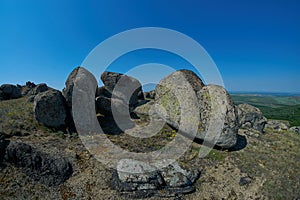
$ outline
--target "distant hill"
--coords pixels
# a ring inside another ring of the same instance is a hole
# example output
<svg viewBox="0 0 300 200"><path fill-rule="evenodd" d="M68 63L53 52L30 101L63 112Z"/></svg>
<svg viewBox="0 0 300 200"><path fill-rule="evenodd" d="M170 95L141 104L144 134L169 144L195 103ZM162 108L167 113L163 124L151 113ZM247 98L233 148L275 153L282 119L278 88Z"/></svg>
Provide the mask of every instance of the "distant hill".
<svg viewBox="0 0 300 200"><path fill-rule="evenodd" d="M257 107L260 108L264 115L269 119L275 119L286 120L290 121L292 127L293 126L300 126L300 96L291 96L276 94L231 94L232 97L236 105L237 104L247 103Z"/></svg>

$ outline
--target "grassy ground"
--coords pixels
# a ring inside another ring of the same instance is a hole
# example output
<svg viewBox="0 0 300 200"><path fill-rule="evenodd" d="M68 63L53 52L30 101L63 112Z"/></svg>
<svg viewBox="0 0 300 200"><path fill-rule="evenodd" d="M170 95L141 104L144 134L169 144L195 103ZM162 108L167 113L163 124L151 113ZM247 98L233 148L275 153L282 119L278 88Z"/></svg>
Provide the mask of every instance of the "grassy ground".
<svg viewBox="0 0 300 200"><path fill-rule="evenodd" d="M300 150L299 146L300 142L300 135L285 131L280 133L270 129L263 134L252 134L248 131L240 130L240 135L247 139L247 144L244 148L234 151L221 151L214 149L204 158L198 158L198 150L203 147L200 144L194 143L184 156L179 159L180 163L198 168L203 172L196 184L196 192L186 196L182 199L256 199L295 199L300 197ZM59 134L53 133L48 129L37 124L34 119L32 103L26 103L26 98L0 102L0 121L1 131L13 139L25 140L30 143L34 143L38 146L45 149L60 149L62 155L73 155L69 159L73 160L79 163L74 165L74 174L66 183L59 188L49 191L50 197L59 197L64 198L65 194L72 192L72 196L80 197L81 192L86 195L86 199L96 197L102 199L114 197L123 199L110 189L108 183L110 172L90 156L83 156L88 159L79 159L84 155L88 154L80 142L78 138L62 138ZM145 152L157 150L169 142L176 136L176 131L166 126L161 132L149 139L135 139L125 134L108 135L108 138L117 145L125 149L135 152ZM17 172L15 168L9 166L2 171L0 169L0 194L6 194L8 198L11 193L17 191L11 186L18 182L22 185L17 187L20 194L29 195L33 192L38 193L39 189L34 187L35 183L26 182L22 173ZM243 187L239 183L241 177L249 177L251 182ZM15 134L19 132L23 133L28 132L29 136L25 136L21 134ZM33 134L38 132L42 133L37 137ZM104 179L96 177L106 177Z"/></svg>

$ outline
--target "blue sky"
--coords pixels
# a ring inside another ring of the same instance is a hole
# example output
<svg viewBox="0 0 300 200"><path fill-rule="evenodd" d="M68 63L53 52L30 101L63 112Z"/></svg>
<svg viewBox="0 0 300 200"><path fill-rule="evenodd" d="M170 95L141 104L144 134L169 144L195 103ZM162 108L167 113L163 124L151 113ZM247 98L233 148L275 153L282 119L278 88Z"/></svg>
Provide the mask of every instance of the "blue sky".
<svg viewBox="0 0 300 200"><path fill-rule="evenodd" d="M227 90L236 91L300 92L300 2L288 0L275 1L267 0L227 0L193 1L135 0L79 1L71 0L25 1L3 0L0 3L0 84L6 83L23 84L28 80L38 83L45 82L49 85L58 89L62 89L67 76L76 66L80 65L91 50L101 42L111 36L129 29L141 27L163 27L176 30L190 36L202 45L214 60L222 76ZM145 51L128 54L117 60L109 68L123 73L127 66L152 62L160 62L164 64L177 64L179 68L189 67L175 57L154 51Z"/></svg>

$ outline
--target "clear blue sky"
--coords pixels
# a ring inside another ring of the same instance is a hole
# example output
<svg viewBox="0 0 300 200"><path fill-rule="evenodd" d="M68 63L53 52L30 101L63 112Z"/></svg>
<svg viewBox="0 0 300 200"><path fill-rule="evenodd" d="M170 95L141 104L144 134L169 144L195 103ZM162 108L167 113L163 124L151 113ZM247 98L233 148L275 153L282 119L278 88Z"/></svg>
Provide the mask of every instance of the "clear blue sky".
<svg viewBox="0 0 300 200"><path fill-rule="evenodd" d="M66 78L73 68L80 65L89 52L102 41L111 36L127 29L152 26L170 28L181 32L195 39L206 49L217 65L220 71L227 89L233 91L300 92L300 1L283 0L279 1L273 0L218 0L203 1L131 0L84 1L66 0L62 1L54 0L37 1L29 0L25 1L1 0L0 5L0 84L5 83L24 84L28 80L38 83L45 82L55 88L62 89ZM136 56L129 55L126 62L121 63L122 59L116 61L112 69L118 70L118 66L128 65L130 62L142 64L141 62L157 62L155 56L158 52L137 52ZM137 61L127 60L138 57Z"/></svg>

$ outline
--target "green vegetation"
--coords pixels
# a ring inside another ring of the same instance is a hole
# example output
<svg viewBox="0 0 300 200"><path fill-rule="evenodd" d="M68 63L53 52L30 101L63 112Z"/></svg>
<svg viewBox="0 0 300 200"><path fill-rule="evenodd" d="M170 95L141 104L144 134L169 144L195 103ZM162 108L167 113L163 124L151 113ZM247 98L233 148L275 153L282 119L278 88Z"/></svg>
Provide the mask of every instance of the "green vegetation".
<svg viewBox="0 0 300 200"><path fill-rule="evenodd" d="M252 138L248 138L249 145L242 151L234 152L232 155L236 161L240 169L251 177L264 177L265 181L262 188L262 192L271 199L294 199L299 193L300 181L299 183L300 171L300 167L298 163L300 158L300 151L299 147L300 139L299 135L287 131L279 132L274 132L272 129L271 132L268 131L257 139Z"/></svg>
<svg viewBox="0 0 300 200"><path fill-rule="evenodd" d="M287 106L276 108L274 108L260 107L261 110L268 119L272 119L287 120L290 122L291 126L300 126L300 105L295 105L297 106Z"/></svg>
<svg viewBox="0 0 300 200"><path fill-rule="evenodd" d="M300 96L277 96L267 95L247 94L232 94L231 96L236 104L238 104L247 103L260 108L262 107L271 108L276 108L280 107L289 106L300 105Z"/></svg>
<svg viewBox="0 0 300 200"><path fill-rule="evenodd" d="M236 94L232 95L232 97L236 105L237 104L247 103L259 108L268 119L288 120L290 122L291 126L300 126L300 97L298 96L277 96L265 95L245 94Z"/></svg>

